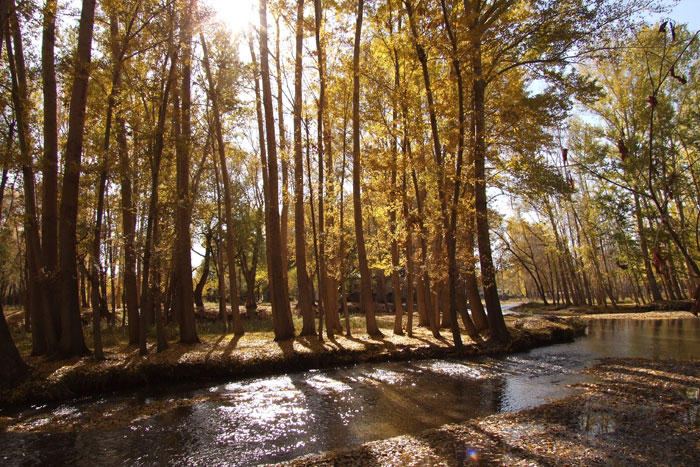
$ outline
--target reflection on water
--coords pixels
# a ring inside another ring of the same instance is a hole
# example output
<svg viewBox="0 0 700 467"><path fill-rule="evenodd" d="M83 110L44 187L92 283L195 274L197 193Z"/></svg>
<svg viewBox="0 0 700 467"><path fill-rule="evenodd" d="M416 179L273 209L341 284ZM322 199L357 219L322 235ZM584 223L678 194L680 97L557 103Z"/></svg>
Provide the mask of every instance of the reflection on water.
<svg viewBox="0 0 700 467"><path fill-rule="evenodd" d="M146 465L167 463L205 465L245 465L286 460L308 453L348 446L505 411L516 411L570 394L567 385L584 380L588 377L577 372L602 357L632 357L694 359L700 358L700 319L651 321L617 320L597 320L592 322L587 335L572 343L552 346L510 356L466 361L440 360L359 365L351 367L244 380L195 390L183 389L165 394L140 394L137 398L120 396L82 400L28 411L23 416L39 412L73 418L77 428L85 413L109 415L124 408L191 398L198 401L136 422L130 426L98 431L80 430L64 433L40 434L0 433L0 461L6 464ZM614 431L614 424L604 412L594 412L579 421L584 431L596 435ZM696 397L682 416L692 425L698 422Z"/></svg>

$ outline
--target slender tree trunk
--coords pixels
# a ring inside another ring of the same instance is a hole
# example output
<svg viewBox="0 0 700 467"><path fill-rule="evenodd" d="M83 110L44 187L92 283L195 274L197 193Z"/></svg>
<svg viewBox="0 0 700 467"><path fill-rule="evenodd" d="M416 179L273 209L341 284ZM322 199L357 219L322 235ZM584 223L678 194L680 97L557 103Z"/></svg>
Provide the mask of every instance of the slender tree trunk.
<svg viewBox="0 0 700 467"><path fill-rule="evenodd" d="M288 295L288 288L283 279L282 248L281 242L280 221L278 204L279 200L277 153L271 90L270 86L267 35L267 0L260 0L260 58L263 98L263 105L265 113L265 123L269 179L270 230L267 234L270 236L271 252L270 263L271 267L273 304L273 323L276 341L294 337L294 331Z"/></svg>
<svg viewBox="0 0 700 467"><path fill-rule="evenodd" d="M88 351L84 341L79 304L77 274L77 239L76 235L79 195L79 188L85 119L95 8L96 0L83 0L78 33L78 43L74 66L74 71L68 125L68 132L64 160L64 168L59 219L59 261L61 285L61 336L59 345L61 353L66 357L83 354Z"/></svg>
<svg viewBox="0 0 700 467"><path fill-rule="evenodd" d="M57 89L54 56L57 4L56 0L47 0L44 7L43 16L41 63L43 98L43 137L44 149L42 165L42 248L44 265L46 269L47 279L46 287L50 296L57 296L61 293L57 285L58 247L58 135L57 112ZM58 330L60 322L60 308L50 307L51 321L54 334Z"/></svg>
<svg viewBox="0 0 700 467"><path fill-rule="evenodd" d="M147 354L146 337L147 315L153 311L153 302L149 285L151 277L151 260L155 244L154 237L154 230L159 221L158 208L158 194L160 169L164 143L165 124L170 93L174 84L178 60L178 53L174 50L170 58L170 67L159 106L158 117L154 134L153 151L151 161L151 189L146 227L146 236L144 244L144 252L141 271L142 277L140 312L138 316L138 339L141 355ZM130 322L133 317L129 316Z"/></svg>
<svg viewBox="0 0 700 467"><path fill-rule="evenodd" d="M403 335L403 309L401 301L401 288L399 276L399 248L397 236L397 212L399 208L397 204L394 204L390 211L390 228L392 233L390 250L391 250L392 271L391 276L393 297L394 313L394 334L399 335ZM392 203L397 203L395 199L398 190L397 183L398 159L398 133L397 122L399 118L398 104L395 100L392 104L392 128L393 133L391 146L392 152L391 182L392 196ZM398 54L395 47L393 50L394 68L394 86L395 92L398 92L400 87L400 67ZM401 15L397 19L397 32L400 32L401 26ZM390 29L389 33L393 34L393 22L390 17Z"/></svg>
<svg viewBox="0 0 700 467"><path fill-rule="evenodd" d="M36 211L35 187L28 118L28 110L27 78L19 22L15 8L14 2L8 2L12 11L5 32L5 38L12 88L11 93L15 113L20 151L20 162L23 179L25 208L24 223L24 233L26 249L27 306L32 324L32 355L54 354L57 347L57 331L51 318L45 282L43 258L39 235L38 217ZM4 3L0 12L4 20L8 3ZM11 35L14 40L14 52L11 40Z"/></svg>
<svg viewBox="0 0 700 467"><path fill-rule="evenodd" d="M475 202L477 233L482 280L485 301L488 314L489 328L493 338L502 341L510 341L510 335L505 324L498 295L495 270L493 263L489 233L487 198L486 192L485 167L486 150L485 141L486 136L485 117L485 94L486 82L483 76L481 57L481 39L475 31L472 45L472 69L474 74L473 85L473 109L475 121L475 135L473 152L475 183Z"/></svg>
<svg viewBox="0 0 700 467"><path fill-rule="evenodd" d="M191 238L190 229L192 205L189 192L190 178L190 156L192 145L191 112L192 21L196 10L196 0L190 0L185 8L182 30L182 48L181 129L180 136L176 142L176 171L177 203L175 211L176 250L175 254L177 270L178 290L176 305L180 319L180 342L189 344L199 342L196 330L194 311L193 286L191 262Z"/></svg>
<svg viewBox="0 0 700 467"><path fill-rule="evenodd" d="M312 305L311 286L307 268L306 251L306 239L304 217L303 182L302 134L301 123L302 101L302 59L304 26L303 21L303 10L304 0L298 0L297 7L295 71L294 85L295 89L293 114L294 148L294 163L295 203L294 207L295 225L295 242L297 273L298 303L302 316L303 324L300 336L316 335L314 315Z"/></svg>
<svg viewBox="0 0 700 467"><path fill-rule="evenodd" d="M282 68L280 50L280 34L279 15L276 18L276 34L275 38L276 52L275 60L276 68L277 102L280 157L282 176L282 205L280 221L281 225L280 228L282 251L283 279L288 290L288 246L289 188L289 166L288 168L289 155L284 122L284 110L282 84Z"/></svg>
<svg viewBox="0 0 700 467"><path fill-rule="evenodd" d="M268 288L270 292L270 301L274 302L274 296L272 295L273 285L273 279L271 261L272 253L270 231L271 231L270 216L270 198L268 168L267 156L265 146L265 125L262 110L262 99L259 78L259 72L252 35L249 38L249 48L254 71L256 106L256 115L258 130L259 146L264 198L265 235L266 255L266 259L268 274Z"/></svg>
<svg viewBox="0 0 700 467"><path fill-rule="evenodd" d="M324 150L329 152L330 148L324 147L324 133L327 122L326 115L326 88L325 51L321 37L322 19L322 9L321 0L314 0L315 20L315 37L319 77L319 96L317 114L317 144L318 166L318 249L319 273L318 277L319 301L325 314L327 337L332 338L334 330L331 314L335 311L331 307L329 298L326 250L325 211L324 203L325 199L324 188Z"/></svg>
<svg viewBox="0 0 700 467"><path fill-rule="evenodd" d="M226 296L225 265L224 262L224 241L222 225L221 198L221 187L218 166L214 157L216 190L217 214L218 219L217 228L217 262L218 294L219 316L223 323L227 313ZM224 333L227 331L224 328Z"/></svg>
<svg viewBox="0 0 700 467"><path fill-rule="evenodd" d="M374 304L372 296L371 279L368 263L364 236L361 197L361 164L360 141L360 111L359 107L360 93L360 44L364 4L364 0L358 1L353 58L353 92L352 96L353 106L352 118L353 138L353 200L356 240L358 252L358 258L361 280L361 305L366 317L366 326L368 335L379 337L383 336L376 323Z"/></svg>
<svg viewBox="0 0 700 467"><path fill-rule="evenodd" d="M220 166L224 191L224 201L226 225L226 246L230 292L234 334L239 337L245 333L241 322L239 309L240 303L236 269L236 245L233 220L232 191L230 177L226 160L221 121L221 115L219 106L218 91L214 84L209 61L206 42L203 33L199 33L203 50L204 65L209 86L209 96L212 103L212 108L214 115L214 121ZM224 315L224 324L226 328L226 320Z"/></svg>

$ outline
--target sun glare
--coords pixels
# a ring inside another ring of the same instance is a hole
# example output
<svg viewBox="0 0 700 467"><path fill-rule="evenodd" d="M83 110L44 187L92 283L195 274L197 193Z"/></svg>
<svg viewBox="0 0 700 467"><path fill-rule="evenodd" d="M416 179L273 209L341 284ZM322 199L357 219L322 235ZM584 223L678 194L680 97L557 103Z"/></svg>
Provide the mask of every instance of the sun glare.
<svg viewBox="0 0 700 467"><path fill-rule="evenodd" d="M217 17L222 22L234 33L242 33L248 30L251 24L255 25L259 22L258 9L258 0L207 0L207 3L216 11Z"/></svg>

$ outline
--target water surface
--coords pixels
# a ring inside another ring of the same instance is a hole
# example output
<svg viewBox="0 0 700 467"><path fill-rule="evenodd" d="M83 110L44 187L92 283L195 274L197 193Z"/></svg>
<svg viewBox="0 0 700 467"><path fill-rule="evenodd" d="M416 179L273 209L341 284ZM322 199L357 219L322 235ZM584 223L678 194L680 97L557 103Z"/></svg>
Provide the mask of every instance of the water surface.
<svg viewBox="0 0 700 467"><path fill-rule="evenodd" d="M431 360L359 365L337 369L308 371L285 375L249 379L195 389L182 389L76 400L60 404L31 408L18 416L25 417L51 413L75 419L77 430L67 433L29 434L0 433L0 461L6 465L61 464L90 465L151 465L155 464L246 465L283 461L309 453L349 446L501 412L522 410L571 393L570 384L586 380L588 376L578 372L603 357L700 359L700 319L645 320L593 320L586 336L571 343L551 346L500 358L484 358L473 360ZM140 420L128 426L104 430L80 430L80 421L87 413L108 415L122 409L131 410L182 398L198 398L198 402Z"/></svg>

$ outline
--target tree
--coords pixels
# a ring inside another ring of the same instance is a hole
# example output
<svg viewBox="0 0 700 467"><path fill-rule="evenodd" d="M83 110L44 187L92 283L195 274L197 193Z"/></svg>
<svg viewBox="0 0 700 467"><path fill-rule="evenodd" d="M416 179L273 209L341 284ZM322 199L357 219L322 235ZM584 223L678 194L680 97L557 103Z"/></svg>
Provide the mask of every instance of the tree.
<svg viewBox="0 0 700 467"><path fill-rule="evenodd" d="M192 206L189 192L190 178L190 157L192 145L191 110L191 78L192 56L192 23L197 4L196 0L188 0L184 7L182 33L182 75L180 119L176 144L176 172L177 189L175 257L176 277L178 289L175 303L176 313L180 320L180 342L190 344L200 342L197 334L194 313L193 285L190 250L191 246L190 224L192 216L191 212Z"/></svg>
<svg viewBox="0 0 700 467"><path fill-rule="evenodd" d="M361 182L360 178L361 168L360 135L360 64L361 36L364 0L359 0L357 10L353 56L352 130L353 134L353 201L356 241L357 245L361 284L361 305L366 317L366 323L367 333L372 336L380 337L384 334L379 330L376 321L372 294L370 273L368 265L363 226L361 195Z"/></svg>
<svg viewBox="0 0 700 467"><path fill-rule="evenodd" d="M209 97L212 103L213 115L219 159L222 175L226 225L226 250L228 266L229 284L232 312L232 322L234 334L238 336L243 335L244 332L240 317L239 304L239 296L235 265L236 247L233 224L231 183L226 161L225 150L221 121L221 114L219 104L218 91L214 85L205 39L203 33L199 33L203 49L205 70L209 87ZM224 324L226 328L226 318Z"/></svg>
<svg viewBox="0 0 700 467"><path fill-rule="evenodd" d="M263 105L265 113L265 128L267 148L267 154L269 197L266 201L269 206L270 228L267 234L270 238L270 263L271 289L273 312L273 321L276 340L288 339L294 336L294 331L289 301L287 286L283 279L282 250L279 211L278 205L279 197L277 154L274 119L269 73L269 54L267 42L267 0L260 0L259 14L260 18L260 67L262 83Z"/></svg>
<svg viewBox="0 0 700 467"><path fill-rule="evenodd" d="M311 284L307 269L305 222L304 217L303 174L301 114L302 110L302 77L304 18L304 0L298 0L295 41L295 63L293 120L294 158L294 188L295 200L294 204L295 230L295 243L298 293L298 305L302 314L303 322L300 336L316 335L312 305Z"/></svg>

